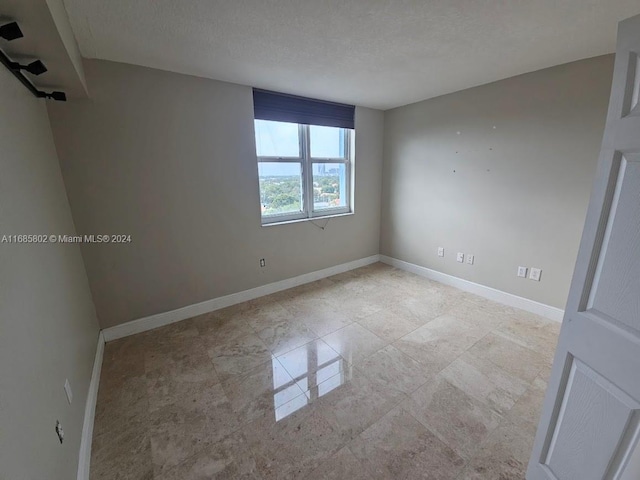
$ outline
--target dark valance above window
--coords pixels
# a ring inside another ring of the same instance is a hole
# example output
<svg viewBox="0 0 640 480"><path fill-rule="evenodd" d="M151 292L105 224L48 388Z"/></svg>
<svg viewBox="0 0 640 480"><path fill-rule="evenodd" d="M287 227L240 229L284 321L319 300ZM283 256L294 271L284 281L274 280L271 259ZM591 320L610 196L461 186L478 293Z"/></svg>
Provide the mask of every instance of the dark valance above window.
<svg viewBox="0 0 640 480"><path fill-rule="evenodd" d="M355 106L324 101L264 90L254 89L253 94L255 119L334 127L354 129L354 120Z"/></svg>

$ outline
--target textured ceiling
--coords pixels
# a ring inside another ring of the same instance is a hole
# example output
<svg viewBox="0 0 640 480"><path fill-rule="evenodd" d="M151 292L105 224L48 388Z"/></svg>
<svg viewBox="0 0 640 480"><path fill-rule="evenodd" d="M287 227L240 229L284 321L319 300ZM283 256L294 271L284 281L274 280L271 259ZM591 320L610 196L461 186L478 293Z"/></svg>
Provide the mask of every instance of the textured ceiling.
<svg viewBox="0 0 640 480"><path fill-rule="evenodd" d="M640 0L268 0L64 0L83 56L128 63L308 96L386 109L543 68L614 51L617 21L640 13Z"/></svg>

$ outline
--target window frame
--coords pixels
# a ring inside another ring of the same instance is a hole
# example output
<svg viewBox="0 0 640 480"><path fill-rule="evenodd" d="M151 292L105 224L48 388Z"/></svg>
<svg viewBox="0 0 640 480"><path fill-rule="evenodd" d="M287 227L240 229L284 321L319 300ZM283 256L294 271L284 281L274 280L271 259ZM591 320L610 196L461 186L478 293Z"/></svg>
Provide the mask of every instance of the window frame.
<svg viewBox="0 0 640 480"><path fill-rule="evenodd" d="M333 127L342 129L345 133L344 138L344 158L320 157L311 157L310 132L310 127L315 125L303 124L298 124L299 157L258 156L256 144L256 153L258 166L262 163L297 163L301 165L302 207L300 212L265 215L261 212L261 222L263 226L302 220L311 220L319 218L352 213L352 154L353 150L352 143L354 130L342 127ZM313 172L313 165L322 163L345 164L345 191L346 205L342 207L335 207L318 209L314 209Z"/></svg>

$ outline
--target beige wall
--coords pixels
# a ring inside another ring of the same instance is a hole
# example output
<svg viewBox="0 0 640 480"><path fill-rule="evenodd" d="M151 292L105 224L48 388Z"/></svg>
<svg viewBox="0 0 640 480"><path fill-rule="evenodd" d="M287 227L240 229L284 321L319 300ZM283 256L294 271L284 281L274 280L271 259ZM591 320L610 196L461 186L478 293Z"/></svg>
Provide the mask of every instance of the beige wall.
<svg viewBox="0 0 640 480"><path fill-rule="evenodd" d="M42 479L67 480L76 478L80 440L85 405L98 336L98 325L79 248L71 244L0 244L0 478L10 480ZM0 205L0 236L18 234L74 234L74 228L43 100L37 100L3 67L0 71ZM55 421L60 420L66 433L64 443L60 445L55 433ZM66 377L70 381L74 395L72 405L68 404L63 388Z"/></svg>
<svg viewBox="0 0 640 480"><path fill-rule="evenodd" d="M261 228L253 126L252 90L248 87L128 65L102 61L86 61L85 72L92 99L49 105L49 113L69 198L78 232L90 234L131 233L133 242L127 245L83 245L83 253L101 327L107 327L379 253L380 200L383 124L383 112L361 108L356 109L356 162L355 215L330 220L324 231L310 222ZM259 268L259 258L266 258L267 268Z"/></svg>
<svg viewBox="0 0 640 480"><path fill-rule="evenodd" d="M385 112L385 152L384 156L381 253L387 255L560 308L564 308L581 234L604 126L612 75L613 55L594 58L539 71L410 105ZM541 283L518 278L516 272L519 265L543 268ZM475 266L456 263L456 251L475 255ZM438 246L445 247L445 258L436 257Z"/></svg>

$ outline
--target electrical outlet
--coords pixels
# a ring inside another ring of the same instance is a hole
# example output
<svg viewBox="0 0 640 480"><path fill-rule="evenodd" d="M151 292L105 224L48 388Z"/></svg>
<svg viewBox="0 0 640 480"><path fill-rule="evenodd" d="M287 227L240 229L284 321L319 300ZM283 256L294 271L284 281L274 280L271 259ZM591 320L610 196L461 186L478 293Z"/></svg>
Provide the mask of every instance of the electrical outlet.
<svg viewBox="0 0 640 480"><path fill-rule="evenodd" d="M529 280L530 279L536 281L540 281L541 275L541 269L532 267L530 270Z"/></svg>
<svg viewBox="0 0 640 480"><path fill-rule="evenodd" d="M73 394L71 388L70 383L68 379L65 380L64 388L69 404L73 403L72 402Z"/></svg>
<svg viewBox="0 0 640 480"><path fill-rule="evenodd" d="M260 259L260 267L264 267L266 266L266 262L264 258L262 259Z"/></svg>
<svg viewBox="0 0 640 480"><path fill-rule="evenodd" d="M62 445L64 438L64 432L61 425L59 421L57 419L56 423L55 430L59 440Z"/></svg>
<svg viewBox="0 0 640 480"><path fill-rule="evenodd" d="M474 263L474 255L467 254L466 259L466 263L470 265L473 265Z"/></svg>
<svg viewBox="0 0 640 480"><path fill-rule="evenodd" d="M457 255L457 262L462 263L464 262L464 253L458 252Z"/></svg>
<svg viewBox="0 0 640 480"><path fill-rule="evenodd" d="M518 267L517 276L519 277L526 278L527 276L527 274L528 268L524 266L520 266Z"/></svg>
<svg viewBox="0 0 640 480"><path fill-rule="evenodd" d="M444 248L442 247L438 247L437 255L440 257L444 257Z"/></svg>

